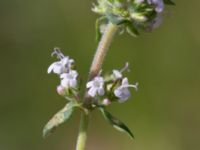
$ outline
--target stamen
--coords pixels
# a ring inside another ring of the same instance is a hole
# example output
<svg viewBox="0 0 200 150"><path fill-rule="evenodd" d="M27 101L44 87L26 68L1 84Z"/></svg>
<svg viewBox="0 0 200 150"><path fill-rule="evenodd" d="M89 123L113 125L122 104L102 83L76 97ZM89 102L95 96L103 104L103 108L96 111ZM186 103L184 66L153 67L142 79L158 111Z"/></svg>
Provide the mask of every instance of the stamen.
<svg viewBox="0 0 200 150"><path fill-rule="evenodd" d="M138 91L138 87L139 83L137 81L136 83L132 85L132 84L127 85L123 85L120 87L125 88L132 87L133 88L137 91Z"/></svg>
<svg viewBox="0 0 200 150"><path fill-rule="evenodd" d="M120 71L121 73L125 71L129 71L127 72L131 71L129 69L129 63L127 61L125 65Z"/></svg>
<svg viewBox="0 0 200 150"><path fill-rule="evenodd" d="M51 55L53 57L55 55L56 55L58 59L63 59L65 57L61 51L60 48L56 47L55 46L54 50Z"/></svg>

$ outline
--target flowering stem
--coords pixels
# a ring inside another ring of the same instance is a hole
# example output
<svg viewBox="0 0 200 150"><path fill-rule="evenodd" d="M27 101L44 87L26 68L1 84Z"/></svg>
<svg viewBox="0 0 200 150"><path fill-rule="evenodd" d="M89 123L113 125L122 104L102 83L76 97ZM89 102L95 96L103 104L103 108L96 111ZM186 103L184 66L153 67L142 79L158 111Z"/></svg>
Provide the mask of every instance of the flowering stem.
<svg viewBox="0 0 200 150"><path fill-rule="evenodd" d="M91 66L89 75L89 79L91 79L98 75L99 71L100 71L104 60L108 50L111 44L113 38L118 28L118 26L111 23L109 23L106 28L100 42L99 43L97 48L96 53L93 59L93 61Z"/></svg>
<svg viewBox="0 0 200 150"><path fill-rule="evenodd" d="M118 26L111 23L109 23L106 28L100 42L99 43L96 52L95 56L94 56L92 64L90 70L89 77L88 79L90 80L99 74L100 71L104 60L107 52L111 44L113 38L118 29ZM87 130L89 122L89 115L82 113L81 118L80 126L79 130L79 134L78 136L76 150L84 150L85 148L86 141L87 137ZM84 105L86 108L90 108L91 102L91 98L87 96L84 99Z"/></svg>
<svg viewBox="0 0 200 150"><path fill-rule="evenodd" d="M84 113L84 111L81 115L80 127L79 128L79 133L77 141L76 150L84 150L85 148L87 136L87 130L89 122L89 115Z"/></svg>
<svg viewBox="0 0 200 150"><path fill-rule="evenodd" d="M92 65L91 65L89 74L88 79L89 80L93 79L94 77L98 75L102 67L102 65L108 50L114 37L114 36L118 29L119 28L118 25L115 25L110 22L107 26L98 45L95 55L93 59ZM91 97L89 96L88 95L86 91L84 101L84 105L85 107L90 109L91 107Z"/></svg>

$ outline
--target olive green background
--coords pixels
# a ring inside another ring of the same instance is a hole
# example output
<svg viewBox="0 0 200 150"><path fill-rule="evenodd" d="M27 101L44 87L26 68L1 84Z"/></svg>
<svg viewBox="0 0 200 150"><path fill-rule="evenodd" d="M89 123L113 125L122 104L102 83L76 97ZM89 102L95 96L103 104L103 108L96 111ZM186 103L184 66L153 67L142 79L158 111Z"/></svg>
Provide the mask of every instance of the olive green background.
<svg viewBox="0 0 200 150"><path fill-rule="evenodd" d="M107 56L103 69L105 72L115 68L119 68L123 66L126 61L130 62L131 72L127 74L131 83L137 81L140 83L139 92L134 92L130 100L122 104L114 104L108 108L112 113L128 125L133 131L135 135L135 140L132 140L127 136L118 132L106 123L97 110L92 115L89 131L89 138L87 142L87 150L200 150L200 52L200 24L199 11L200 1L196 0L176 0L176 7L167 7L165 14L164 21L161 27L151 33L142 33L140 37L134 38L126 34L121 35L116 37ZM49 56L54 46L62 48L64 53L75 59L80 74L83 79L86 79L90 64L95 51L96 44L94 39L95 35L94 24L97 15L91 12L92 1L88 0L0 0L0 118L0 150L73 150L75 147L75 142L77 134L80 114L78 110L69 121L63 125L53 134L45 140L42 137L42 129L45 124L52 116L56 112L63 107L66 101L54 91L59 83L57 76L53 74L47 75L47 67L56 59Z"/></svg>

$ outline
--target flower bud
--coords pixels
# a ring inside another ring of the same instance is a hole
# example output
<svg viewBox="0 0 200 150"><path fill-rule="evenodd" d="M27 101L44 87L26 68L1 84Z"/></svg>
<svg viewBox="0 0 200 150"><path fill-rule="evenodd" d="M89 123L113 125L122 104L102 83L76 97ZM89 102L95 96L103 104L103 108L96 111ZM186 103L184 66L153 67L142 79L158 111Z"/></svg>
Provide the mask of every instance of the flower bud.
<svg viewBox="0 0 200 150"><path fill-rule="evenodd" d="M105 98L102 103L103 105L107 106L111 104L111 101L107 98Z"/></svg>
<svg viewBox="0 0 200 150"><path fill-rule="evenodd" d="M62 96L65 96L66 94L66 88L62 87L64 86L59 85L58 87L57 85L57 93Z"/></svg>

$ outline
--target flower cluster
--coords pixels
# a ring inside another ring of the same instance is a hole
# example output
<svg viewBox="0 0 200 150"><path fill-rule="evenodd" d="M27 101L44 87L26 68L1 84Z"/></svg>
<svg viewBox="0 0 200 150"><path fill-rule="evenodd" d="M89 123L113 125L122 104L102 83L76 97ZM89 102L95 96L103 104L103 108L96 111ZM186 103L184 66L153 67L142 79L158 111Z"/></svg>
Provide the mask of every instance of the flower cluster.
<svg viewBox="0 0 200 150"><path fill-rule="evenodd" d="M126 101L130 96L131 95L129 89L131 87L137 90L138 84L139 83L133 84L129 84L128 79L127 77L123 77L122 73L126 70L128 70L128 64L127 62L125 66L123 69L119 70L113 70L112 73L104 77L103 78L100 74L97 76L92 80L87 83L88 95L94 98L98 99L98 104L109 105L111 102L116 101L120 102L121 103Z"/></svg>
<svg viewBox="0 0 200 150"><path fill-rule="evenodd" d="M101 18L102 22L101 24L107 23L105 22L110 21L115 24L122 25L124 26L128 33L132 35L134 34L135 35L139 33L138 30L142 30L146 31L151 30L156 27L161 23L162 17L161 13L163 12L165 4L175 4L170 0L97 0L97 5L94 4L94 6L92 9L94 12L99 14L103 17Z"/></svg>
<svg viewBox="0 0 200 150"><path fill-rule="evenodd" d="M67 104L52 117L44 127L43 132L43 137L47 137L51 133L59 126L68 120L76 109L80 109L87 116L90 111L95 109L99 110L107 122L120 132L124 132L128 134L132 138L134 138L133 134L127 126L122 122L111 114L111 113L105 109L109 105L113 102L117 102L122 103L126 101L130 96L130 88L138 89L138 83L134 84L129 84L128 78L123 76L124 71L129 71L128 64L127 62L124 67L120 70L113 69L111 73L104 76L102 75L102 71L99 72L99 74L86 83L85 88L86 89L85 96L81 100L80 93L80 84L78 74L75 68L75 61L68 56L63 55L59 48L55 48L52 56L56 55L59 60L51 64L46 72L50 73L52 72L58 75L60 79L60 84L57 88L58 94L64 97L68 100Z"/></svg>
<svg viewBox="0 0 200 150"><path fill-rule="evenodd" d="M122 73L127 70L128 70L128 63L126 63L125 67L120 70L113 70L111 74L105 76L101 76L101 73L90 81L87 82L86 86L88 95L93 98L93 104L100 105L107 105L114 101L117 101L121 103L126 101L130 96L130 93L129 88L133 88L137 90L138 83L134 84L129 84L128 79L127 77L123 77ZM69 100L73 100L77 98L79 93L80 82L78 80L78 74L76 70L75 69L74 60L67 56L64 56L58 48L55 48L53 53L52 54L52 55L56 55L59 60L55 62L50 65L47 72L50 73L52 72L58 75L61 80L60 84L57 88L57 92L61 95L65 97Z"/></svg>
<svg viewBox="0 0 200 150"><path fill-rule="evenodd" d="M78 78L78 73L75 69L74 60L72 59L68 56L64 56L61 52L59 48L55 48L53 54L52 52L52 56L56 55L59 60L51 64L48 69L47 72L50 73L52 72L58 75L61 80L60 84L57 88L57 92L61 95L69 99L69 97L74 96L76 97L77 95L78 85L78 81L77 76Z"/></svg>

